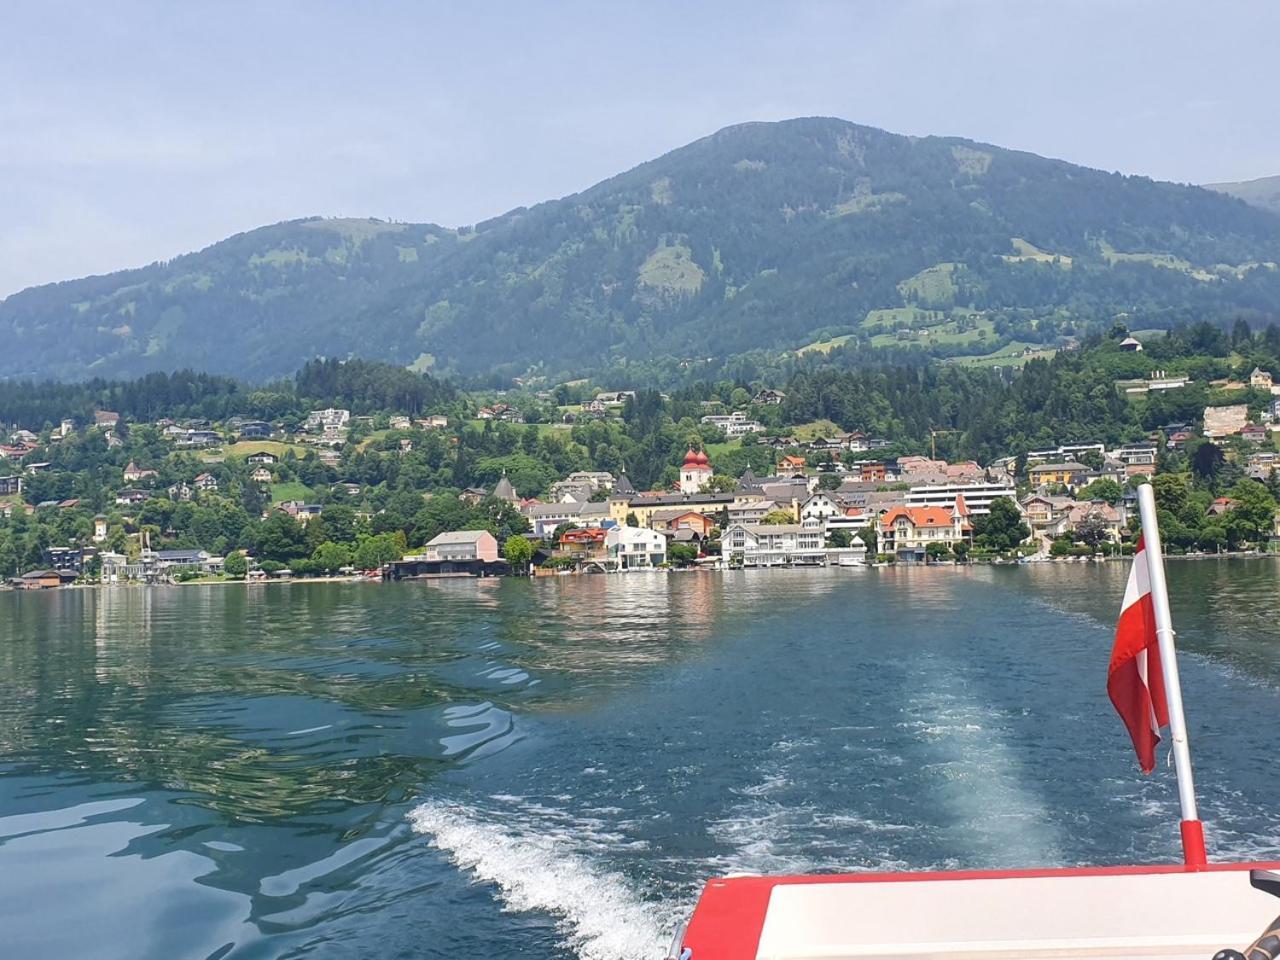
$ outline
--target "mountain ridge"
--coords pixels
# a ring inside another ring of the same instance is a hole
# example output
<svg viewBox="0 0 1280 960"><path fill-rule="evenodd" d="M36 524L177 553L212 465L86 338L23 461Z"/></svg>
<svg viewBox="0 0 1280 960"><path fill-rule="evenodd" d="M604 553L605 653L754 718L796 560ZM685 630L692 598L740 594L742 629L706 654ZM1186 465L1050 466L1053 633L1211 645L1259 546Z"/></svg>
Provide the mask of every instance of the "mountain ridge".
<svg viewBox="0 0 1280 960"><path fill-rule="evenodd" d="M729 126L577 192L460 228L349 218L304 218L245 231L197 251L131 270L30 288L0 301L0 328L10 347L0 358L0 375L75 378L190 367L263 379L289 372L311 357L358 355L446 373L561 373L639 363L682 363L796 349L827 337L845 338L841 350L884 348L974 351L1007 342L1054 343L1122 314L1156 326L1207 314L1222 320L1240 311L1269 316L1280 299L1280 218L1210 190L1100 171L958 137L907 137L830 117Z"/></svg>
<svg viewBox="0 0 1280 960"><path fill-rule="evenodd" d="M1280 214L1280 174L1251 180L1205 184L1207 189L1233 196L1261 209Z"/></svg>

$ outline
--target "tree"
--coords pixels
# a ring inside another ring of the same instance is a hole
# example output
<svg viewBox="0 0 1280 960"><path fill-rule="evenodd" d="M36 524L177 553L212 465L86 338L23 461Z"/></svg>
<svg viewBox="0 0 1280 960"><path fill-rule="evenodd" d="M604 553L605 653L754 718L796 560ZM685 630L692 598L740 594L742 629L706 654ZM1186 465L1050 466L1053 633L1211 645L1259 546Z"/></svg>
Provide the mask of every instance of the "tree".
<svg viewBox="0 0 1280 960"><path fill-rule="evenodd" d="M285 563L306 556L306 538L304 529L293 517L281 510L274 510L256 531L255 554L261 558Z"/></svg>
<svg viewBox="0 0 1280 960"><path fill-rule="evenodd" d="M224 571L227 576L233 579L241 579L245 577L248 571L248 563L246 557L242 552L236 551L226 556L224 563Z"/></svg>
<svg viewBox="0 0 1280 960"><path fill-rule="evenodd" d="M668 547L667 554L669 562L677 566L687 566L696 561L698 554L697 548L689 544L679 543L673 543Z"/></svg>
<svg viewBox="0 0 1280 960"><path fill-rule="evenodd" d="M345 544L326 541L317 547L311 559L316 568L325 573L336 573L342 568L350 565L351 559L351 552Z"/></svg>
<svg viewBox="0 0 1280 960"><path fill-rule="evenodd" d="M1199 478L1207 483L1212 484L1223 466L1225 459L1222 449L1211 441L1205 441L1195 446L1194 450L1189 450L1190 455L1192 472Z"/></svg>
<svg viewBox="0 0 1280 960"><path fill-rule="evenodd" d="M776 509L765 514L761 519L761 523L767 525L778 525L789 524L795 522L794 514L791 511L783 509Z"/></svg>
<svg viewBox="0 0 1280 960"><path fill-rule="evenodd" d="M931 542L926 547L926 555L928 559L937 562L951 557L951 551L947 544L939 542Z"/></svg>
<svg viewBox="0 0 1280 960"><path fill-rule="evenodd" d="M1233 539L1244 540L1257 544L1266 540L1272 531L1276 510L1276 501L1264 483L1246 478L1238 482L1230 491L1236 506L1226 515L1226 526L1228 534L1237 534Z"/></svg>
<svg viewBox="0 0 1280 960"><path fill-rule="evenodd" d="M1077 491L1076 499L1082 501L1101 500L1113 505L1119 502L1123 494L1123 489L1115 480L1108 478L1101 478L1094 481L1087 486Z"/></svg>
<svg viewBox="0 0 1280 960"><path fill-rule="evenodd" d="M1006 497L1000 497L993 500L987 515L975 518L973 526L976 539L989 548L1001 551L1012 550L1032 535L1029 526L1023 521L1021 512L1014 501Z"/></svg>
<svg viewBox="0 0 1280 960"><path fill-rule="evenodd" d="M874 523L873 523L857 531L857 536L862 540L866 547L868 555L874 556L877 552L878 536Z"/></svg>
<svg viewBox="0 0 1280 960"><path fill-rule="evenodd" d="M362 570L373 570L402 557L407 549L407 544L402 530L361 536L351 558L353 565Z"/></svg>
<svg viewBox="0 0 1280 960"><path fill-rule="evenodd" d="M734 477L722 474L714 476L707 482L701 486L700 492L705 493L721 493L732 492L737 488L738 482Z"/></svg>
<svg viewBox="0 0 1280 960"><path fill-rule="evenodd" d="M503 549L504 557L510 566L512 570L522 573L526 572L534 554L534 546L527 538L521 535L514 535L507 538Z"/></svg>
<svg viewBox="0 0 1280 960"><path fill-rule="evenodd" d="M1075 539L1095 550L1104 542L1109 539L1107 524L1103 518L1095 513L1091 513L1078 523L1075 530Z"/></svg>

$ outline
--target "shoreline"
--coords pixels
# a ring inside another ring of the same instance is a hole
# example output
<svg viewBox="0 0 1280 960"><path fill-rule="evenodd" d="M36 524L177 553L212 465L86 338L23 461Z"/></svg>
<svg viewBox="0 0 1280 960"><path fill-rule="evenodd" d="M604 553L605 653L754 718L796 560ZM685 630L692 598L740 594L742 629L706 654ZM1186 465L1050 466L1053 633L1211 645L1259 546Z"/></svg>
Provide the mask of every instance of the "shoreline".
<svg viewBox="0 0 1280 960"><path fill-rule="evenodd" d="M58 590L159 587L268 586L308 584L376 584L435 581L442 578L406 578L397 581L363 576L320 576L292 578L197 580L174 583L146 583L135 581L108 583L74 583L37 590L22 590L7 586L0 586L0 592L46 593ZM950 561L939 563L869 563L856 567L843 568L837 565L815 566L787 566L742 568L698 567L654 569L643 571L647 573L721 573L744 569L767 570L822 569L949 568L968 568L982 566L1033 566L1100 563L1130 560L1132 555L1044 558L1005 561L983 560L961 563ZM1262 559L1280 560L1280 553L1264 551L1236 551L1219 553L1165 555L1165 561L1255 560ZM563 576L586 576L591 574L568 572L552 576L498 577L474 577L468 576L444 578L452 580L481 580L504 579L553 580Z"/></svg>

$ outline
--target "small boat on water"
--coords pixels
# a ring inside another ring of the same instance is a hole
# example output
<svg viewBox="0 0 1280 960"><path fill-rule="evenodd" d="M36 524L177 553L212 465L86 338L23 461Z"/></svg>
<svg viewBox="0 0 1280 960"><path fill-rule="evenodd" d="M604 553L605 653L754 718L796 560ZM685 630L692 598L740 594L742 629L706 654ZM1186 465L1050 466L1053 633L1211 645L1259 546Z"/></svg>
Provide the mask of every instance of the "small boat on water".
<svg viewBox="0 0 1280 960"><path fill-rule="evenodd" d="M1184 858L1181 864L988 871L790 876L734 876L707 880L688 924L677 932L668 960L1047 960L1052 957L1114 960L1277 960L1280 950L1280 863L1208 863L1197 811L1154 501L1149 485L1138 489L1143 531L1131 570L1108 672L1108 693L1128 730L1144 774L1153 770L1160 728L1168 726L1178 781Z"/></svg>

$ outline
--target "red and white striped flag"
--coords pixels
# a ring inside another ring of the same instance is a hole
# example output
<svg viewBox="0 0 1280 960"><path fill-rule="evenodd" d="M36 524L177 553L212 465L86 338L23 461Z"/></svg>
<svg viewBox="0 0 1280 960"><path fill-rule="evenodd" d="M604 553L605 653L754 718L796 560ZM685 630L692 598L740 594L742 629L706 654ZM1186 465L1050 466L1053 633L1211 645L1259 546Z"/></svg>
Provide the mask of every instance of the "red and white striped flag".
<svg viewBox="0 0 1280 960"><path fill-rule="evenodd" d="M1169 722L1157 635L1154 607L1150 591L1149 572L1143 539L1140 537L1130 572L1121 612L1117 626L1108 675L1107 689L1111 700L1129 732L1143 772L1149 774L1156 766L1156 745L1160 742L1159 729Z"/></svg>

